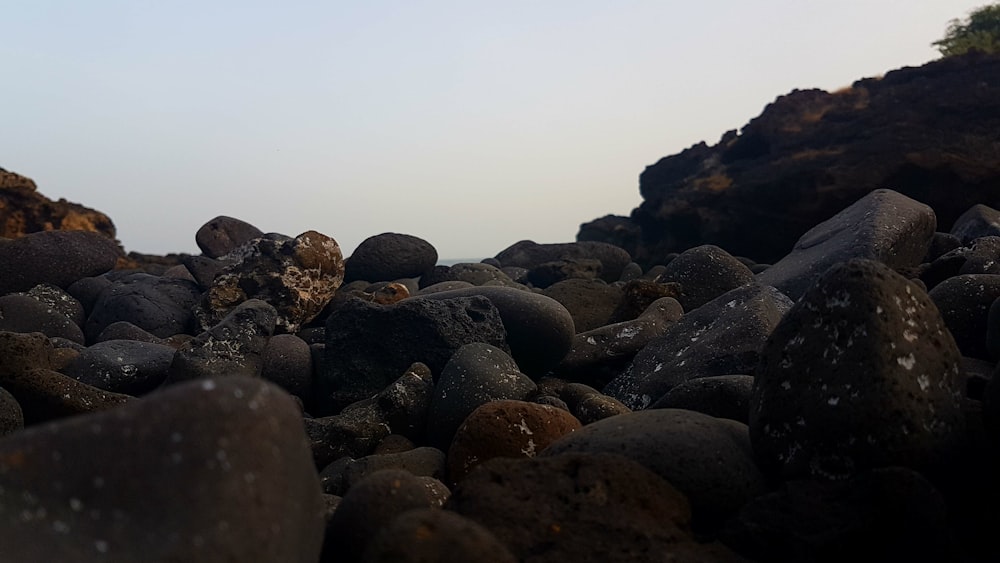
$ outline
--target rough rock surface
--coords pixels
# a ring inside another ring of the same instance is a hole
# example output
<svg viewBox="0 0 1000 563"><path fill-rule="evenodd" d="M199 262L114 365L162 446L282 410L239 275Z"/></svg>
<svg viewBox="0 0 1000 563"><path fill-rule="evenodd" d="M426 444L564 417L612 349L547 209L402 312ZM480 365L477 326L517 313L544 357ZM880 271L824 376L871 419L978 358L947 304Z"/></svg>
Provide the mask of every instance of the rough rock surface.
<svg viewBox="0 0 1000 563"><path fill-rule="evenodd" d="M751 436L757 460L765 473L783 478L822 477L845 477L869 468L898 465L925 471L939 470L957 450L964 426L961 402L965 386L960 374L960 352L934 303L918 286L876 261L855 260L831 268L785 315L764 347L755 377L750 419Z"/></svg>
<svg viewBox="0 0 1000 563"><path fill-rule="evenodd" d="M384 233L367 238L360 243L346 262L345 281L364 280L371 282L390 281L402 278L418 277L431 270L437 262L438 257L436 249L428 242L416 236L397 233Z"/></svg>
<svg viewBox="0 0 1000 563"><path fill-rule="evenodd" d="M754 279L753 274L748 267L722 249L713 245L702 245L685 251L672 260L665 267L664 271L657 277L657 281L663 283L678 283L682 290L678 300L686 312L690 312L731 290L752 283Z"/></svg>
<svg viewBox="0 0 1000 563"><path fill-rule="evenodd" d="M285 393L264 382L244 379L206 380L178 386L109 412L78 417L27 430L0 440L0 535L4 558L13 561L280 561L312 563L318 560L323 531L321 490L311 462L297 407Z"/></svg>
<svg viewBox="0 0 1000 563"><path fill-rule="evenodd" d="M18 238L27 234L42 231L67 230L96 232L113 241L116 235L116 229L110 218L103 213L63 199L54 202L38 192L35 182L28 178L0 168L0 238Z"/></svg>
<svg viewBox="0 0 1000 563"><path fill-rule="evenodd" d="M39 284L46 283L64 288L83 278L99 275L113 269L122 252L114 240L97 233L82 231L47 231L28 234L16 239L0 239L0 295L18 291L26 291Z"/></svg>
<svg viewBox="0 0 1000 563"><path fill-rule="evenodd" d="M233 251L251 240L265 236L263 232L256 227L242 220L226 216L218 216L204 224L195 234L195 242L207 258L219 258Z"/></svg>
<svg viewBox="0 0 1000 563"><path fill-rule="evenodd" d="M519 267L529 269L535 268L545 263L567 260L586 259L598 260L601 265L600 277L610 283L618 280L623 270L632 260L628 252L619 247L601 242L579 242L573 243L539 244L529 240L523 240L498 253L495 258L499 261L502 267Z"/></svg>
<svg viewBox="0 0 1000 563"><path fill-rule="evenodd" d="M1000 56L973 52L887 73L883 78L864 79L841 91L797 90L779 98L737 133L729 131L714 147L701 143L646 168L638 183L644 202L627 218L601 220L603 227L580 227L592 239L619 242L644 266L660 263L665 255L702 244L715 244L735 255L749 256L765 263L780 259L807 230L874 189L888 187L934 207L941 225L950 225L972 205L982 203L995 207L1000 199L1000 161L996 159L995 131L1000 130ZM637 240L636 246L625 246L629 240ZM608 238L595 238L605 232Z"/></svg>
<svg viewBox="0 0 1000 563"><path fill-rule="evenodd" d="M118 277L99 292L91 308L91 312L84 326L84 332L89 342L93 342L104 329L115 322L126 321L160 338L166 338L179 333L189 333L193 330L194 320L191 309L197 302L200 293L194 283L185 280L164 278L143 273L131 273Z"/></svg>
<svg viewBox="0 0 1000 563"><path fill-rule="evenodd" d="M340 248L335 240L315 231L308 231L293 239L275 238L257 238L236 250L236 261L216 276L194 312L202 330L207 330L216 324L235 307L249 299L259 299L267 302L277 310L277 326L282 332L295 333L303 324L312 320L323 310L343 281L344 267Z"/></svg>

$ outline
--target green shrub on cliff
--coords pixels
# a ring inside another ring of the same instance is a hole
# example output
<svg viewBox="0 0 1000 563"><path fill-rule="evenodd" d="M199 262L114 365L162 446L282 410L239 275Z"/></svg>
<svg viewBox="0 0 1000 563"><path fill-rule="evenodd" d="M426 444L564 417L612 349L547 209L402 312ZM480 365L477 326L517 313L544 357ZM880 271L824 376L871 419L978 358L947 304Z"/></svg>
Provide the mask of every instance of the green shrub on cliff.
<svg viewBox="0 0 1000 563"><path fill-rule="evenodd" d="M965 20L954 19L950 22L944 38L932 43L945 56L961 55L972 50L978 50L989 53L1000 53L1000 3L989 4L973 10Z"/></svg>

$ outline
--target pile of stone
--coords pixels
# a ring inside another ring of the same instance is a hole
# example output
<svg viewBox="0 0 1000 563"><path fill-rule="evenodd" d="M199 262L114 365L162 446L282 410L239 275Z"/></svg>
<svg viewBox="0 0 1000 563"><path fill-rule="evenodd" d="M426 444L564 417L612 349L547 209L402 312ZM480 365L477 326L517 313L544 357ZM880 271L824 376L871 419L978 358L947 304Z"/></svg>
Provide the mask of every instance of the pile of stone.
<svg viewBox="0 0 1000 563"><path fill-rule="evenodd" d="M293 237L263 231L238 219L218 216L194 235L202 252L158 273L116 269L122 252L113 240L92 231L48 231L0 241L0 559L15 561L846 561L985 561L1000 558L993 536L1000 493L1000 385L992 376L1000 351L1000 211L977 205L942 233L931 208L891 190L876 190L809 231L780 262L760 265L714 246L696 246L644 270L622 249L605 243L515 244L483 262L440 266L434 246L412 235L385 233L366 239L346 261L335 239L313 230Z"/></svg>

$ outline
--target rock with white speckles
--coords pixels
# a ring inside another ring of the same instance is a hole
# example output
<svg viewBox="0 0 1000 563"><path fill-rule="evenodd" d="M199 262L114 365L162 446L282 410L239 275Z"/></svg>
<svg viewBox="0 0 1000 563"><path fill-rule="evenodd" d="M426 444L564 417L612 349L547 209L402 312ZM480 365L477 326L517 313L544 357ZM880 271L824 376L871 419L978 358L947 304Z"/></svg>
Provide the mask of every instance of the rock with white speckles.
<svg viewBox="0 0 1000 563"><path fill-rule="evenodd" d="M359 458L371 454L381 440L394 433L415 441L423 440L434 381L430 369L424 364L414 363L403 374L373 397L351 404L336 415L305 420L307 432L310 438L317 467L321 468L343 457Z"/></svg>
<svg viewBox="0 0 1000 563"><path fill-rule="evenodd" d="M662 335L683 317L683 309L677 300L671 297L662 297L651 304L638 318L613 324L608 324L595 329L580 333L575 336L570 350L558 365L553 368L553 375L572 381L603 387L625 370L636 354L652 341Z"/></svg>
<svg viewBox="0 0 1000 563"><path fill-rule="evenodd" d="M181 346L173 357L166 383L173 383L198 378L228 376L260 377L264 366L263 354L269 339L274 331L277 314L274 308L266 302L254 299L245 301L233 309L221 322Z"/></svg>
<svg viewBox="0 0 1000 563"><path fill-rule="evenodd" d="M512 358L501 349L484 343L471 343L462 347L455 352L442 371L436 383L428 415L427 437L430 444L446 451L460 425L478 407L489 402L504 399L525 400L536 387L535 383L520 371Z"/></svg>
<svg viewBox="0 0 1000 563"><path fill-rule="evenodd" d="M899 465L934 474L958 452L964 428L960 404L965 385L960 373L960 353L936 306L923 290L879 262L854 259L829 269L786 315L769 339L756 372L749 420L756 458L766 474L785 479L810 476L840 478L871 468Z"/></svg>
<svg viewBox="0 0 1000 563"><path fill-rule="evenodd" d="M813 227L798 240L789 254L756 277L760 283L774 286L793 299L798 299L830 266L854 258L862 258L880 261L893 268L917 266L926 254L936 228L936 217L931 207L889 189L878 189L869 193L830 219Z"/></svg>
<svg viewBox="0 0 1000 563"><path fill-rule="evenodd" d="M160 385L166 378L176 350L168 345L127 340L110 340L95 344L83 350L62 372L79 381L107 391L138 396L146 394Z"/></svg>
<svg viewBox="0 0 1000 563"><path fill-rule="evenodd" d="M500 400L484 404L475 409L464 421L457 431L448 451L448 478L451 483L458 483L476 466L490 459L501 457L521 458L534 456L562 436L581 428L580 422L569 412L552 406L511 400Z"/></svg>
<svg viewBox="0 0 1000 563"><path fill-rule="evenodd" d="M318 559L323 537L323 500L295 402L277 387L258 380L233 378L204 380L176 386L109 412L77 417L26 430L0 440L0 540L5 561L149 561L279 561L313 563Z"/></svg>
<svg viewBox="0 0 1000 563"><path fill-rule="evenodd" d="M236 261L212 279L212 284L195 309L195 315L202 329L207 330L216 324L239 304L250 299L264 300L277 310L277 327L281 332L294 333L304 324L312 320L323 310L343 281L344 265L340 248L335 240L315 231L308 231L293 239L282 237L267 237L255 239L235 250L232 257Z"/></svg>
<svg viewBox="0 0 1000 563"><path fill-rule="evenodd" d="M764 480L755 463L751 452L747 426L732 420L717 418L697 412L679 409L655 409L613 416L593 423L565 436L548 447L539 455L552 456L567 453L614 453L630 458L661 476L686 496L691 504L693 523L696 529L703 531L714 530L729 518L735 515L744 504L765 490Z"/></svg>
<svg viewBox="0 0 1000 563"><path fill-rule="evenodd" d="M637 354L625 372L606 386L603 391L634 409L646 408L679 384L695 378L744 373L750 373L757 364L760 351L771 332L792 304L788 298L770 286L751 284L732 290L691 312L685 314L679 321L668 328L662 336L653 340Z"/></svg>
<svg viewBox="0 0 1000 563"><path fill-rule="evenodd" d="M20 333L40 332L50 337L60 337L81 344L85 342L84 335L81 328L62 312L54 309L45 303L26 294L10 294L0 297L0 330Z"/></svg>
<svg viewBox="0 0 1000 563"><path fill-rule="evenodd" d="M662 273L657 277L658 282L680 284L682 291L678 299L685 311L690 312L723 294L738 287L752 283L754 279L753 274L747 266L719 247L712 245L702 245L685 251L669 262Z"/></svg>

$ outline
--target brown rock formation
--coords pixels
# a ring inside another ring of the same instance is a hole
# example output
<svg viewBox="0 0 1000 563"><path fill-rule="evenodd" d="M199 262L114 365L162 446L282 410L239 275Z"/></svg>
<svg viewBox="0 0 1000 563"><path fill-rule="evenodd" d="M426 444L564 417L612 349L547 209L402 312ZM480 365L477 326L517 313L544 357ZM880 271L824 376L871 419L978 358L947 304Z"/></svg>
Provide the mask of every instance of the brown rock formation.
<svg viewBox="0 0 1000 563"><path fill-rule="evenodd" d="M116 230L110 218L101 212L61 199L53 201L38 193L36 185L33 180L0 168L0 237L9 238L18 238L31 232L59 230L77 230L97 232L115 240Z"/></svg>
<svg viewBox="0 0 1000 563"><path fill-rule="evenodd" d="M627 217L607 217L582 225L577 240L600 240L623 245L638 262L649 265L661 262L666 254L705 244L715 244L730 252L770 263L784 256L804 232L877 188L890 188L933 207L941 230L947 230L957 217L977 202L997 208L1000 196L1000 56L971 53L889 72L884 78L863 79L833 94L820 90L796 90L768 105L760 116L750 121L740 132L728 131L714 147L701 143L649 166L640 176L640 191L645 201Z"/></svg>

